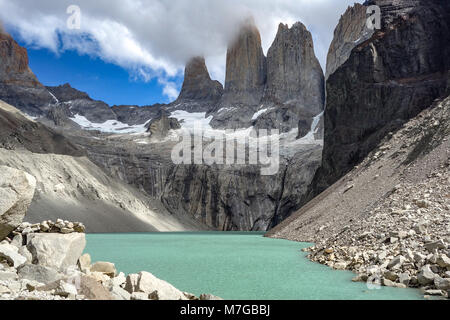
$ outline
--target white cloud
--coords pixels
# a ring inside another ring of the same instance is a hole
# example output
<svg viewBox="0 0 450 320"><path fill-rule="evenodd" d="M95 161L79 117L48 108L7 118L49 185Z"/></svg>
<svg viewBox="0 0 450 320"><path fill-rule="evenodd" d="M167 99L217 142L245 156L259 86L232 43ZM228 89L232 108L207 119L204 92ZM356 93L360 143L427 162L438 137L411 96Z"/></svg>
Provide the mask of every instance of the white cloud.
<svg viewBox="0 0 450 320"><path fill-rule="evenodd" d="M254 16L262 35L263 46L266 53L274 38L279 22L290 23L301 21L312 31L315 43L316 54L324 67L328 48L332 38L334 29L341 15L348 6L359 0L172 0L81 0L75 1L82 11L81 31L68 30L66 23L68 17L66 9L74 0L24 0L18 1L0 0L0 19L10 28L15 30L29 45L50 49L56 53L72 48L80 53L99 57L105 61L116 64L129 70L134 76L149 80L155 77L164 86L166 95L172 99L179 92L172 79L183 71L185 62L194 55L204 55L213 78L223 82L225 75L225 56L227 44L235 33L240 21L250 14Z"/></svg>

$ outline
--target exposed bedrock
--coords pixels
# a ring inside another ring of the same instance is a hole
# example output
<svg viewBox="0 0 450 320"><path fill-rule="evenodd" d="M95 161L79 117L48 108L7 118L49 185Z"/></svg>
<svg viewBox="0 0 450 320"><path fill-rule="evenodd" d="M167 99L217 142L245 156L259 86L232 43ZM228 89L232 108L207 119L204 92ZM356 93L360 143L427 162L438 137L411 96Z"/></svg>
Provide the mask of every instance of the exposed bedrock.
<svg viewBox="0 0 450 320"><path fill-rule="evenodd" d="M319 145L303 146L293 156L281 158L280 171L272 176L261 176L261 167L246 165L238 166L174 165L170 157L174 143L170 141L140 146L128 143L128 146L117 138L116 147L112 148L112 142L99 142L95 145L87 146L90 158L110 174L138 187L152 198L161 200L165 208L174 215L193 217L197 221L217 230L265 230L277 224L298 208L317 167L320 163L321 149Z"/></svg>
<svg viewBox="0 0 450 320"><path fill-rule="evenodd" d="M276 38L270 49L266 59L262 51L260 33L251 19L244 24L236 41L230 46L227 56L227 73L224 96L213 114L212 126L218 128L247 128L251 126L260 129L278 129L283 132L287 132L304 124L300 131L309 130L312 118L323 110L325 95L323 71L315 55L311 34L302 23L298 22L290 28L284 24L280 24Z"/></svg>
<svg viewBox="0 0 450 320"><path fill-rule="evenodd" d="M210 100L215 101L221 98L223 93L223 86L217 81L211 80L205 61L204 57L194 57L186 65L184 82L178 100L180 102L184 100Z"/></svg>
<svg viewBox="0 0 450 320"><path fill-rule="evenodd" d="M401 127L403 123L431 105L434 100L448 92L447 84L450 67L450 2L437 0L427 1L401 1L368 1L366 5L377 4L382 8L382 29L375 31L371 38L355 46L346 61L339 66L334 73L330 74L327 83L327 103L324 120L325 130L323 161L314 181L312 195L319 193L343 176L357 164L389 133ZM353 29L352 23L361 24L358 19L353 20L343 16L336 30L335 38L342 39L341 30ZM352 16L354 10L348 10L346 14ZM329 56L333 57L333 51Z"/></svg>

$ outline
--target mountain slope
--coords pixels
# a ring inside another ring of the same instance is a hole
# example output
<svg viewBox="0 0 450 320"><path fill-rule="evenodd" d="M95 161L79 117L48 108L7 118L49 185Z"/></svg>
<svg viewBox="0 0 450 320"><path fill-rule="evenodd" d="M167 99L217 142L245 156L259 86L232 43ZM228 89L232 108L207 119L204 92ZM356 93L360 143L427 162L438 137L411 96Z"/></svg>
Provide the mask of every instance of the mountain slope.
<svg viewBox="0 0 450 320"><path fill-rule="evenodd" d="M406 124L397 132L388 135L382 142L362 163L284 222L269 232L269 237L316 243L314 247L309 250L311 259L337 269L347 269L360 274L355 280L366 281L371 279L380 281L382 285L400 287L422 287L426 294L448 296L448 278L450 236L450 96L442 101L435 102L431 108L424 111ZM428 279L424 278L424 273L429 270Z"/></svg>
<svg viewBox="0 0 450 320"><path fill-rule="evenodd" d="M28 119L18 110L0 100L0 127L2 131L1 140L6 141L0 148L0 164L25 171L37 178L37 190L31 206L27 216L27 221L38 222L49 219L65 218L69 220L78 220L87 224L89 232L127 232L150 231L179 231L201 229L206 228L185 217L178 218L169 214L159 203L149 200L144 194L116 179L110 177L84 156L85 152L80 148L73 145L65 138L42 125Z"/></svg>

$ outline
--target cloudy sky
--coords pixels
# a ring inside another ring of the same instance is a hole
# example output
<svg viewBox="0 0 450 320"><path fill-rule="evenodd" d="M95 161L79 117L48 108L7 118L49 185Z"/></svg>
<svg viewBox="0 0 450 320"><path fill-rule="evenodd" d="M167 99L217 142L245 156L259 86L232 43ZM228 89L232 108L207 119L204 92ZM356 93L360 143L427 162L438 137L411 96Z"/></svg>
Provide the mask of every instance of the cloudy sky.
<svg viewBox="0 0 450 320"><path fill-rule="evenodd" d="M175 98L179 91L186 60L195 55L204 55L213 78L223 82L225 73L225 55L228 42L233 36L240 21L249 15L253 15L261 32L265 52L270 47L280 22L291 24L301 20L313 34L316 54L324 67L329 44L332 39L334 29L341 15L349 5L363 0L146 0L0 0L0 19L11 34L30 51L31 64L40 70L39 59L60 59L51 65L56 66L73 60L75 65L89 66L79 60L88 57L92 63L89 76L95 73L98 63L103 68L119 68L128 75L126 80L131 86L139 84L144 91L146 84L154 86L151 92L159 97L153 98L167 101ZM77 5L81 10L81 22L79 30L68 29L67 22L69 15L66 10L72 5ZM135 101L147 101L134 95ZM102 77L96 80L108 81ZM35 71L40 78L40 72Z"/></svg>

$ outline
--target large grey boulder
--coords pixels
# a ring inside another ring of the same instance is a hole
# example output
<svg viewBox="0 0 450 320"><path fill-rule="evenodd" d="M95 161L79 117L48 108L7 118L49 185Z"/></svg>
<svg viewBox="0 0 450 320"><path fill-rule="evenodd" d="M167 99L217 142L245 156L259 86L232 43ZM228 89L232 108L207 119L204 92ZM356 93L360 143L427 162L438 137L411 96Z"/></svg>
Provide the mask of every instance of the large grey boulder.
<svg viewBox="0 0 450 320"><path fill-rule="evenodd" d="M60 273L56 270L48 267L37 265L30 264L26 264L18 269L18 274L21 279L25 279L38 282L44 284L48 284L64 278L64 275Z"/></svg>
<svg viewBox="0 0 450 320"><path fill-rule="evenodd" d="M151 300L187 300L186 296L179 290L167 282L157 278L150 273L146 272L140 272L142 273L129 275L127 278L127 283L125 288L128 292L132 293L139 292L149 295Z"/></svg>
<svg viewBox="0 0 450 320"><path fill-rule="evenodd" d="M93 264L90 269L91 272L99 272L104 274L112 278L114 278L117 273L116 269L114 264L109 262L97 262Z"/></svg>
<svg viewBox="0 0 450 320"><path fill-rule="evenodd" d="M39 265L57 269L58 270L64 270L72 266L76 266L78 261L82 254L86 244L85 234L81 233L61 234L44 234L32 234L28 235L27 246L33 257L33 263Z"/></svg>
<svg viewBox="0 0 450 320"><path fill-rule="evenodd" d="M427 266L422 267L421 271L418 273L417 277L419 284L423 285L425 285L423 286L432 284L437 276L431 269L430 265L425 265Z"/></svg>
<svg viewBox="0 0 450 320"><path fill-rule="evenodd" d="M4 239L9 233L19 226L23 219L33 198L36 186L36 179L25 172L5 166L0 166L0 241Z"/></svg>

